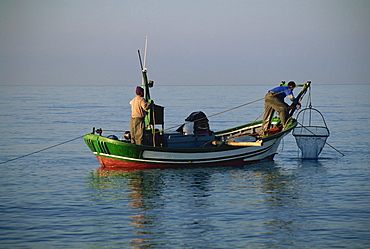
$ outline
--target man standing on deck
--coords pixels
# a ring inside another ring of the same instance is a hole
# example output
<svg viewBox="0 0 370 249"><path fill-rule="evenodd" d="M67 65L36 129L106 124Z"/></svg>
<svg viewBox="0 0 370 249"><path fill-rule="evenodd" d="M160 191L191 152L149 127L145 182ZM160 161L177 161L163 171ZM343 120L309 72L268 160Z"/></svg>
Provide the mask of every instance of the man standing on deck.
<svg viewBox="0 0 370 249"><path fill-rule="evenodd" d="M144 89L140 87L136 87L136 97L133 98L130 103L132 115L130 121L130 125L131 143L137 144L140 145L144 144L144 132L145 128L144 119L147 110L148 110L152 107L153 103L149 105L148 105L143 96L144 96Z"/></svg>
<svg viewBox="0 0 370 249"><path fill-rule="evenodd" d="M293 94L293 90L296 86L295 82L290 81L287 86L282 86L276 87L268 91L268 92L265 96L264 111L264 115L262 127L263 132L269 129L271 124L271 121L274 111L278 111L281 122L281 124L284 126L289 118L289 109L293 109L296 107L290 106L283 101L286 96L295 104L296 104L299 109L301 106L297 99L294 98Z"/></svg>

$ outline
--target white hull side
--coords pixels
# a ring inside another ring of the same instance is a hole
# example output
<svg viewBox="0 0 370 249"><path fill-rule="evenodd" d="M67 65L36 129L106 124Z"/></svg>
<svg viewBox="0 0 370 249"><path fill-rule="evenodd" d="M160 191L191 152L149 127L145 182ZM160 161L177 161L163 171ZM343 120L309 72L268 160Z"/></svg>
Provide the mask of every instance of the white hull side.
<svg viewBox="0 0 370 249"><path fill-rule="evenodd" d="M166 163L211 163L228 161L233 160L256 161L261 160L275 154L278 148L281 138L281 137L274 139L264 142L263 146L240 147L240 148L232 150L221 151L211 152L195 152L191 153L185 152L170 152L154 151L148 150L144 151L142 155L144 160Z"/></svg>

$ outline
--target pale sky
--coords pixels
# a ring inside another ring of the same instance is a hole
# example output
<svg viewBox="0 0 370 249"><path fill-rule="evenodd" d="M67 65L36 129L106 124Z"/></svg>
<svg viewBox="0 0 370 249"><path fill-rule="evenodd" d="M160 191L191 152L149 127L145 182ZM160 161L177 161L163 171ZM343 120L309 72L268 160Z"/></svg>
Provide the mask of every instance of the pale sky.
<svg viewBox="0 0 370 249"><path fill-rule="evenodd" d="M316 84L370 84L370 0L223 0L147 0L67 0L0 0L0 85L136 85L140 83L141 73L137 50L144 51L145 37L149 37L147 64L149 78L162 85L251 85L260 84L275 85L283 80L294 80L299 83L309 80Z"/></svg>

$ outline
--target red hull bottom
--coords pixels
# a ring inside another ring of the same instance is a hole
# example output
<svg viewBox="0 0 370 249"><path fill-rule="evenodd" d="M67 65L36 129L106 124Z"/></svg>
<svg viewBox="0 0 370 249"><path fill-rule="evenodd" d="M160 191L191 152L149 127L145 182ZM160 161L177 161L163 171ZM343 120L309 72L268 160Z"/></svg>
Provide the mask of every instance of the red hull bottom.
<svg viewBox="0 0 370 249"><path fill-rule="evenodd" d="M140 163L120 160L109 158L104 157L96 156L101 165L103 169L108 170L137 170L152 169L175 168L182 168L199 167L234 166L243 166L255 162L268 161L272 161L275 155L271 155L261 160L249 161L245 161L242 159L225 162L216 163L202 164L181 164L177 165L173 164L154 164Z"/></svg>

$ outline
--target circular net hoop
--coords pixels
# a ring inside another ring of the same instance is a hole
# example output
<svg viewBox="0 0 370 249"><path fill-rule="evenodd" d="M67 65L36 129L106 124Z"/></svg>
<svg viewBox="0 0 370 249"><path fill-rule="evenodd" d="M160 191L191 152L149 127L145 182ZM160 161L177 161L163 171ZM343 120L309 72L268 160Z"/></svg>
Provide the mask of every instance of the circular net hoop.
<svg viewBox="0 0 370 249"><path fill-rule="evenodd" d="M324 118L321 113L317 110L313 108L305 108L298 114L297 119L300 125L293 129L292 135L295 137L297 145L302 153L302 158L309 159L317 159L325 145L326 141L330 134L329 130L326 125Z"/></svg>

